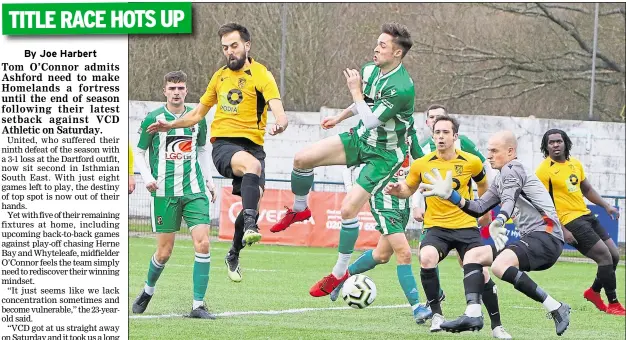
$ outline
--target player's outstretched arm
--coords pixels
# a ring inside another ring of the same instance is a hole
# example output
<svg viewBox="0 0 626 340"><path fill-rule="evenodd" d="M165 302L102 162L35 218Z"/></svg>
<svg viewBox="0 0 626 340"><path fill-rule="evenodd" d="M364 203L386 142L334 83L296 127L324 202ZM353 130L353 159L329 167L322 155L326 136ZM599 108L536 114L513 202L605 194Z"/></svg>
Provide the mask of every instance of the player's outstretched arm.
<svg viewBox="0 0 626 340"><path fill-rule="evenodd" d="M415 192L417 188L413 188L408 185L405 180L401 182L393 183L388 183L384 190L383 189L384 194L398 197L399 198L404 199L408 198Z"/></svg>
<svg viewBox="0 0 626 340"><path fill-rule="evenodd" d="M171 122L167 122L162 120L157 121L147 127L147 132L151 134L157 132L166 132L171 129L178 128L190 127L198 123L205 117L208 112L210 108L200 102L194 109L185 115L176 120Z"/></svg>
<svg viewBox="0 0 626 340"><path fill-rule="evenodd" d="M271 99L268 104L271 111L274 116L275 120L275 124L270 130L269 135L276 135L285 131L288 125L288 119L283 106L281 100L277 99Z"/></svg>
<svg viewBox="0 0 626 340"><path fill-rule="evenodd" d="M620 214L619 215L619 210L607 203L597 192L593 187L589 181L586 178L582 180L580 185L581 191L586 198L593 203L604 208L612 219L618 219Z"/></svg>

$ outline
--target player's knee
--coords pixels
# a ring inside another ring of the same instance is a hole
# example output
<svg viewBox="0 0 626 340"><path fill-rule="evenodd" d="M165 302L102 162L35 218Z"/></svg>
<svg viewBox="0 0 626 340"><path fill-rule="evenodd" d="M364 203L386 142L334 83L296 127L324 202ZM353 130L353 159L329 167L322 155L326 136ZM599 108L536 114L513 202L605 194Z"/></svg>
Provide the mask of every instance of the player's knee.
<svg viewBox="0 0 626 340"><path fill-rule="evenodd" d="M398 264L411 264L411 260L412 254L410 248L404 249L404 248L397 251L396 252L396 260Z"/></svg>
<svg viewBox="0 0 626 340"><path fill-rule="evenodd" d="M430 246L424 246L420 251L420 266L423 268L435 268L437 265L439 261L439 255L437 251L434 247Z"/></svg>
<svg viewBox="0 0 626 340"><path fill-rule="evenodd" d="M374 252L373 257L374 259L377 264L384 264L388 263L391 257L391 253L381 253L383 252L376 254Z"/></svg>
<svg viewBox="0 0 626 340"><path fill-rule="evenodd" d="M253 173L257 175L258 176L260 176L262 171L262 167L260 161L256 159L252 160L250 160L246 166L245 173Z"/></svg>
<svg viewBox="0 0 626 340"><path fill-rule="evenodd" d="M497 261L497 260L492 264L491 269L492 273L498 278L501 279L504 274L504 273L511 265L505 261Z"/></svg>
<svg viewBox="0 0 626 340"><path fill-rule="evenodd" d="M342 219L351 219L357 217L358 211L359 209L356 208L351 204L344 201L341 206L340 210Z"/></svg>
<svg viewBox="0 0 626 340"><path fill-rule="evenodd" d="M299 169L308 169L311 167L308 161L307 160L306 153L302 150L298 152L297 152L294 158L293 165L294 168Z"/></svg>
<svg viewBox="0 0 626 340"><path fill-rule="evenodd" d="M194 248L196 252L200 253L205 254L209 252L210 243L208 237L207 238L203 238L198 240L194 240Z"/></svg>
<svg viewBox="0 0 626 340"><path fill-rule="evenodd" d="M157 249L155 256L157 262L161 264L163 264L167 263L170 257L172 252L172 248L167 247L165 248L161 248Z"/></svg>

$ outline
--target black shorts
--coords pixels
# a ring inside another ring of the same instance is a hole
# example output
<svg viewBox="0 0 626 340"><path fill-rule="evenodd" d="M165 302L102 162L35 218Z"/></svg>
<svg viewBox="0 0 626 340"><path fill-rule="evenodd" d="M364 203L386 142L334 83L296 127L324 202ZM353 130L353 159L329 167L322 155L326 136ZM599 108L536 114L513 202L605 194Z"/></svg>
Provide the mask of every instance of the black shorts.
<svg viewBox="0 0 626 340"><path fill-rule="evenodd" d="M260 161L261 165L261 174L259 184L264 191L265 185L265 161L266 155L262 146L254 143L246 138L217 137L212 145L212 156L214 164L218 172L224 177L233 179L232 182L233 187L232 194L241 196L241 185L242 177L235 176L231 167L231 160L234 154L240 151L246 151Z"/></svg>
<svg viewBox="0 0 626 340"><path fill-rule="evenodd" d="M592 214L588 214L577 218L565 225L565 228L572 233L577 242L576 244L572 245L575 248L582 254L587 254L592 247L600 240L605 241L611 238L606 231L600 224L596 217Z"/></svg>
<svg viewBox="0 0 626 340"><path fill-rule="evenodd" d="M432 227L423 229L424 234L420 244L420 249L428 245L432 246L437 249L439 256L439 261L443 260L448 254L451 249L455 249L463 261L464 256L470 249L484 245L478 228L449 229L438 227Z"/></svg>
<svg viewBox="0 0 626 340"><path fill-rule="evenodd" d="M519 270L527 272L532 271L540 271L545 270L553 266L557 261L563 250L564 242L544 231L534 231L522 237L518 240L506 246L505 249L511 249L517 256L519 264ZM496 247L492 245L494 260L497 256Z"/></svg>

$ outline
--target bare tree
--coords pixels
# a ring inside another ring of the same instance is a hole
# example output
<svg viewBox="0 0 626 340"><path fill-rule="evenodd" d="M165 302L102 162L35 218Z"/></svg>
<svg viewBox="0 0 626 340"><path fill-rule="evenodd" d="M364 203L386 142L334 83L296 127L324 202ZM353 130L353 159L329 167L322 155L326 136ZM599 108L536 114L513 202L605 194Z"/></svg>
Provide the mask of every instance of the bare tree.
<svg viewBox="0 0 626 340"><path fill-rule="evenodd" d="M419 53L434 56L439 60L442 75L447 80L431 100L440 101L451 101L461 105L469 103L479 106L495 101L510 114L524 114L524 111L511 106L516 99L552 102L557 105L545 105L538 115L583 118L588 104L591 69L593 16L592 4L486 4L479 8L469 4L463 11L473 10L473 15L489 21L489 29L467 30L469 25L448 25L433 15L432 19L441 30L441 39L435 42L424 39L418 41ZM624 104L624 4L604 4L600 17L603 30L613 30L616 34L603 32L597 55L596 80L599 95L594 101L594 108L607 120L618 120L621 108ZM522 36L530 40L517 42L514 36Z"/></svg>

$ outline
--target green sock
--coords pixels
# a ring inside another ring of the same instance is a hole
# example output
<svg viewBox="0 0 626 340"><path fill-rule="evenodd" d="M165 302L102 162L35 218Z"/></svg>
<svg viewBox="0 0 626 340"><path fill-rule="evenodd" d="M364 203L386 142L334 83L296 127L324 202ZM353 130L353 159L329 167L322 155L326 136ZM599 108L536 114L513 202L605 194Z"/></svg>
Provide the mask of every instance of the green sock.
<svg viewBox="0 0 626 340"><path fill-rule="evenodd" d="M440 283L441 282L440 277L439 270L438 266L434 269L436 270L437 279ZM443 290L440 285L439 294L439 296L440 298L443 294Z"/></svg>
<svg viewBox="0 0 626 340"><path fill-rule="evenodd" d="M193 285L194 301L203 301L208 286L210 267L210 253L205 254L197 253L196 251L193 272Z"/></svg>
<svg viewBox="0 0 626 340"><path fill-rule="evenodd" d="M415 279L412 270L411 264L398 264L397 267L397 274L399 282L406 297L410 305L413 306L419 303L419 295Z"/></svg>
<svg viewBox="0 0 626 340"><path fill-rule="evenodd" d="M339 253L346 254L350 254L353 252L359 233L359 227L358 218L354 218L347 220L342 220L342 228L340 232L339 242L338 249Z"/></svg>
<svg viewBox="0 0 626 340"><path fill-rule="evenodd" d="M313 184L314 180L314 176L313 169L299 169L293 168L291 175L291 185L292 191L295 195L300 196L304 196L308 194Z"/></svg>
<svg viewBox="0 0 626 340"><path fill-rule="evenodd" d="M377 264L373 257L373 250L368 250L362 254L358 259L349 266L348 270L350 275L360 274L370 270L374 268Z"/></svg>
<svg viewBox="0 0 626 340"><path fill-rule="evenodd" d="M149 269L147 276L146 285L150 287L154 287L164 268L164 264L160 264L156 259L155 255L153 255L150 262Z"/></svg>

